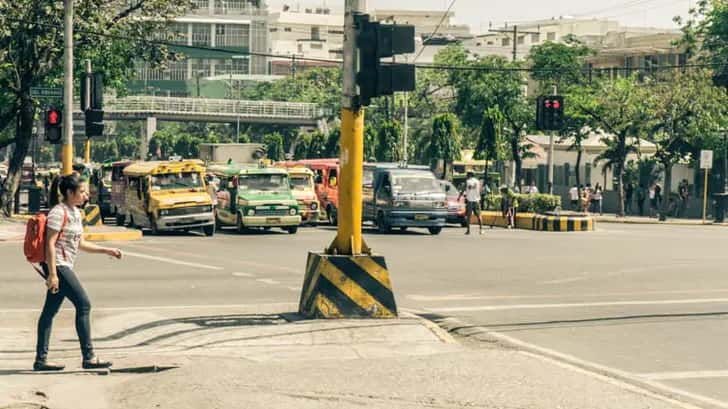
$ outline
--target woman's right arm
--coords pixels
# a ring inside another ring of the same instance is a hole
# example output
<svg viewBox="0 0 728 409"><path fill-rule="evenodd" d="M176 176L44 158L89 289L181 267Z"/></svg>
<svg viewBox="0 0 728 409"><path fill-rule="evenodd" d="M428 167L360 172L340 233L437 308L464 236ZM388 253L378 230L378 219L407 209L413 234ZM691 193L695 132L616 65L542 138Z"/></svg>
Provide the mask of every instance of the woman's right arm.
<svg viewBox="0 0 728 409"><path fill-rule="evenodd" d="M48 275L46 283L48 289L53 293L57 293L58 291L59 284L56 266L56 250L55 246L59 236L59 232L49 228L47 229L46 244L46 261L48 268Z"/></svg>

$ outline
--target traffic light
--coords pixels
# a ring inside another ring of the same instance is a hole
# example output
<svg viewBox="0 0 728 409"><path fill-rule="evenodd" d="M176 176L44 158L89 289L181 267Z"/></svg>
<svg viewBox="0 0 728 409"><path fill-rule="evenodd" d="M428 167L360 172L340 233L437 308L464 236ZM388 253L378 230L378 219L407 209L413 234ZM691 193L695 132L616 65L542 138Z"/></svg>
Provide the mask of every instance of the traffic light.
<svg viewBox="0 0 728 409"><path fill-rule="evenodd" d="M357 74L357 84L359 88L360 101L361 105L366 106L370 104L372 98L385 95L391 95L397 91L410 91L415 89L415 66L410 64L381 63L381 59L404 53L412 53L415 49L415 31L413 25L389 25L370 21L370 15L362 14L357 17L357 46L359 50L359 70Z"/></svg>
<svg viewBox="0 0 728 409"><path fill-rule="evenodd" d="M85 116L85 133L87 138L103 135L104 127L103 118L104 114L103 107L103 76L99 73L84 73L81 82L81 106L84 110ZM90 101L86 99L90 97Z"/></svg>
<svg viewBox="0 0 728 409"><path fill-rule="evenodd" d="M46 111L45 130L46 139L49 143L53 144L57 144L61 143L62 137L62 126L63 118L62 111L55 108L51 108Z"/></svg>
<svg viewBox="0 0 728 409"><path fill-rule="evenodd" d="M563 127L564 111L564 98L561 96L539 96L537 99L537 129L542 130L559 130Z"/></svg>

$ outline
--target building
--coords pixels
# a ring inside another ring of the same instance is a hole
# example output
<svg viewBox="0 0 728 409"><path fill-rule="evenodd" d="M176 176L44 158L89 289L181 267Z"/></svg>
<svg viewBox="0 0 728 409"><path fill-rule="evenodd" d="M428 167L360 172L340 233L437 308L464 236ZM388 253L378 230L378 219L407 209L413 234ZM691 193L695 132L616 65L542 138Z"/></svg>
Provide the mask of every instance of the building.
<svg viewBox="0 0 728 409"><path fill-rule="evenodd" d="M193 0L193 9L183 16L176 18L170 25L166 37L172 42L181 46L174 50L181 53L186 57L180 61L171 62L166 69L152 68L147 62L139 62L136 67L137 77L130 85L132 93L157 94L176 96L204 96L218 98L231 97L236 86L242 81L267 79L268 63L266 55L268 39L267 18L268 11L265 0ZM240 52L239 56L231 53L203 49L216 47Z"/></svg>
<svg viewBox="0 0 728 409"><path fill-rule="evenodd" d="M268 52L276 56L283 56L291 58L280 58L272 57L270 71L273 75L290 75L312 67L323 67L338 66L336 62L306 60L306 58L312 59L341 61L343 57L343 36L344 16L340 14L332 14L329 8L311 8L292 10L289 6L284 6L283 11L272 13L268 16L269 43Z"/></svg>

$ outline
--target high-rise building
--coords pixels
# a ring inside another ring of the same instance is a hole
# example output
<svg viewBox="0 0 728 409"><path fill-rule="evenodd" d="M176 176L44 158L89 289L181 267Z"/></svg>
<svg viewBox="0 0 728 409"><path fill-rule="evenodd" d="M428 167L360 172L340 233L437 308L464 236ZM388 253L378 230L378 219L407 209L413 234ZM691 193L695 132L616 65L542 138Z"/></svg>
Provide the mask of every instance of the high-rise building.
<svg viewBox="0 0 728 409"><path fill-rule="evenodd" d="M182 53L185 57L179 61L170 62L167 68L153 68L148 63L141 61L137 63L137 75L131 86L132 92L148 94L180 96L202 96L220 98L233 95L234 84L241 81L264 78L268 71L268 62L266 57L268 38L267 17L268 11L264 0L193 0L194 7L185 15L174 19L168 29L167 40L185 46L174 50ZM240 54L211 50L215 48L221 48L240 52Z"/></svg>

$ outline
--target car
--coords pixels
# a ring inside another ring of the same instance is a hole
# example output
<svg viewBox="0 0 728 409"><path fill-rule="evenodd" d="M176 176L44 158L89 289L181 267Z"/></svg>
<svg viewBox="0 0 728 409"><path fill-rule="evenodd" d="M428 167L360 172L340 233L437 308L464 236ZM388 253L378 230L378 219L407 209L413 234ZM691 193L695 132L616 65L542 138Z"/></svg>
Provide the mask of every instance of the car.
<svg viewBox="0 0 728 409"><path fill-rule="evenodd" d="M460 195L460 190L452 183L448 181L442 180L439 182L445 191L448 210L447 223L457 223L464 227L466 224L466 210L465 197Z"/></svg>

